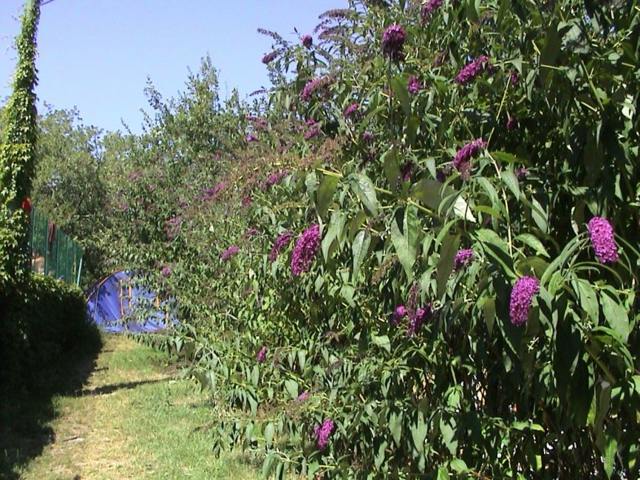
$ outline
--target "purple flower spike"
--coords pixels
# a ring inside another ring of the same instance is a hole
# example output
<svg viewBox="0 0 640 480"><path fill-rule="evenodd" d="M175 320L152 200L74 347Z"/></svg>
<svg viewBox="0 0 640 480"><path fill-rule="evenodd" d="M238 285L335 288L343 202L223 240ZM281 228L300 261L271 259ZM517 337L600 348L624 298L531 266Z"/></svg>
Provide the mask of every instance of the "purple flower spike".
<svg viewBox="0 0 640 480"><path fill-rule="evenodd" d="M310 395L311 394L307 391L303 391L297 398L298 403L299 402L303 402L309 399Z"/></svg>
<svg viewBox="0 0 640 480"><path fill-rule="evenodd" d="M310 35L307 34L302 36L301 41L302 45L306 48L309 49L312 47L313 43L313 39L311 35Z"/></svg>
<svg viewBox="0 0 640 480"><path fill-rule="evenodd" d="M171 276L172 272L172 270L170 266L166 265L162 268L161 273L161 275L165 278L167 278Z"/></svg>
<svg viewBox="0 0 640 480"><path fill-rule="evenodd" d="M468 180L470 176L471 166L471 159L477 156L481 151L487 147L487 142L480 138L479 138L465 145L459 150L457 152L453 160L453 165L460 173L463 179Z"/></svg>
<svg viewBox="0 0 640 480"><path fill-rule="evenodd" d="M611 263L615 263L619 258L617 247L614 237L614 231L612 226L608 220L602 217L593 217L589 222L587 226L593 248L599 262L603 264Z"/></svg>
<svg viewBox="0 0 640 480"><path fill-rule="evenodd" d="M293 233L289 231L285 231L278 235L274 243L270 253L268 257L269 261L272 263L276 260L282 250L284 250L289 244L293 238Z"/></svg>
<svg viewBox="0 0 640 480"><path fill-rule="evenodd" d="M232 245L225 250L221 253L220 258L223 261L227 261L239 253L240 250L238 246L234 245Z"/></svg>
<svg viewBox="0 0 640 480"><path fill-rule="evenodd" d="M274 51L264 55L262 58L262 63L266 65L270 63L277 57L278 53Z"/></svg>
<svg viewBox="0 0 640 480"><path fill-rule="evenodd" d="M397 24L393 24L384 31L382 41L382 49L385 56L389 57L392 61L397 62L402 61L404 58L403 48L406 37L406 33L403 27Z"/></svg>
<svg viewBox="0 0 640 480"><path fill-rule="evenodd" d="M398 305L394 310L391 322L394 325L398 325L407 314L408 313L406 307L403 305Z"/></svg>
<svg viewBox="0 0 640 480"><path fill-rule="evenodd" d="M473 262L475 256L473 249L460 249L456 254L454 260L454 270L458 271Z"/></svg>
<svg viewBox="0 0 640 480"><path fill-rule="evenodd" d="M465 85L469 83L473 80L479 75L486 70L490 70L491 66L489 62L489 56L481 55L463 67L455 78L455 82L461 85Z"/></svg>
<svg viewBox="0 0 640 480"><path fill-rule="evenodd" d="M327 446L329 442L329 439L335 427L333 420L329 419L325 419L322 424L315 427L314 432L316 438L317 446L319 450L324 450Z"/></svg>
<svg viewBox="0 0 640 480"><path fill-rule="evenodd" d="M423 307L417 308L413 313L409 311L409 326L408 331L409 335L413 335L418 332L425 321L430 318L433 312L431 304L428 304Z"/></svg>
<svg viewBox="0 0 640 480"><path fill-rule="evenodd" d="M320 244L320 228L318 224L313 224L304 231L298 238L291 257L291 269L293 276L299 276L310 269Z"/></svg>
<svg viewBox="0 0 640 480"><path fill-rule="evenodd" d="M346 118L350 118L354 116L358 113L359 107L358 103L354 102L349 105L348 105L344 111L343 116Z"/></svg>
<svg viewBox="0 0 640 480"><path fill-rule="evenodd" d="M531 276L526 276L517 280L511 291L509 311L512 324L517 326L521 326L527 323L530 308L533 298L539 293L539 280Z"/></svg>
<svg viewBox="0 0 640 480"><path fill-rule="evenodd" d="M422 88L422 84L421 83L417 77L413 75L411 75L408 80L407 89L408 87L408 92L413 95L419 93Z"/></svg>
<svg viewBox="0 0 640 480"><path fill-rule="evenodd" d="M422 7L421 14L422 20L425 24L429 20L434 11L441 7L443 3L443 0L428 0Z"/></svg>
<svg viewBox="0 0 640 480"><path fill-rule="evenodd" d="M262 346L259 350L256 355L256 361L259 363L264 363L268 350L267 346Z"/></svg>

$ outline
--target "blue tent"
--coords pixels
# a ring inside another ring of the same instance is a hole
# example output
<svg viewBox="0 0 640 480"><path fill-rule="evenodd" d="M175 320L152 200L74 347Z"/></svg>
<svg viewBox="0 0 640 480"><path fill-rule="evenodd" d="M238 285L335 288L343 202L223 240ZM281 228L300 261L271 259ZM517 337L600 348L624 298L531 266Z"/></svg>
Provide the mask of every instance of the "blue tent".
<svg viewBox="0 0 640 480"><path fill-rule="evenodd" d="M156 332L177 323L172 305L174 302L167 300L160 301L158 295L147 288L141 286L135 280L132 272L119 271L99 282L90 289L87 296L87 308L90 319L100 328L108 333L133 332Z"/></svg>

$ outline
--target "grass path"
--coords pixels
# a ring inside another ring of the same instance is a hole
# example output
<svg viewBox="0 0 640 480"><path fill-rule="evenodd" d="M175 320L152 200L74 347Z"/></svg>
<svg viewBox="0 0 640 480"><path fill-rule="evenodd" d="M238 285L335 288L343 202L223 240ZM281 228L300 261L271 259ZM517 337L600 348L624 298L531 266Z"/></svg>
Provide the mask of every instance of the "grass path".
<svg viewBox="0 0 640 480"><path fill-rule="evenodd" d="M54 396L52 400L53 416L46 426L51 438L38 455L16 467L15 477L27 480L144 479L256 479L259 475L249 459L237 454L230 454L218 459L211 454L212 440L203 426L215 424L215 414L204 395L199 393L194 385L166 366L164 355L121 336L106 336L92 372L80 391Z"/></svg>

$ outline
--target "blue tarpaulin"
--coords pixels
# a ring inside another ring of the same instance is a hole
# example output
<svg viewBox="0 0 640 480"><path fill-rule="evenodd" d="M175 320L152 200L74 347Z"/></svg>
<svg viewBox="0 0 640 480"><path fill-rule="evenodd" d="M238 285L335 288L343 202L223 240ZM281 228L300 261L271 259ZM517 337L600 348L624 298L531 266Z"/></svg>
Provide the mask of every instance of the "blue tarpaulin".
<svg viewBox="0 0 640 480"><path fill-rule="evenodd" d="M178 322L171 308L172 302L168 300L160 300L157 294L145 287L139 285L133 277L132 272L121 271L115 273L93 286L89 291L87 298L87 307L89 316L99 328L109 333L132 332L156 332Z"/></svg>

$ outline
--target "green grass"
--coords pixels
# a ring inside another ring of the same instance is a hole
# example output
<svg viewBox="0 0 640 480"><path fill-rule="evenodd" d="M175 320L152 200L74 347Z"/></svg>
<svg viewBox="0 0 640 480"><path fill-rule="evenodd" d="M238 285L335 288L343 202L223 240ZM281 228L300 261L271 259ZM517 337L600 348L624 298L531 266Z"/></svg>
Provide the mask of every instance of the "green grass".
<svg viewBox="0 0 640 480"><path fill-rule="evenodd" d="M240 453L228 453L217 459L211 452L213 442L210 428L215 428L219 416L204 394L200 393L192 381L180 378L179 372L166 366L167 360L163 354L123 337L107 336L89 381L74 394L63 394L53 397L52 406L54 414L46 427L54 440L43 448L41 453L30 461L14 464L14 478L35 479L152 479L255 479L259 477L258 468L251 458Z"/></svg>

